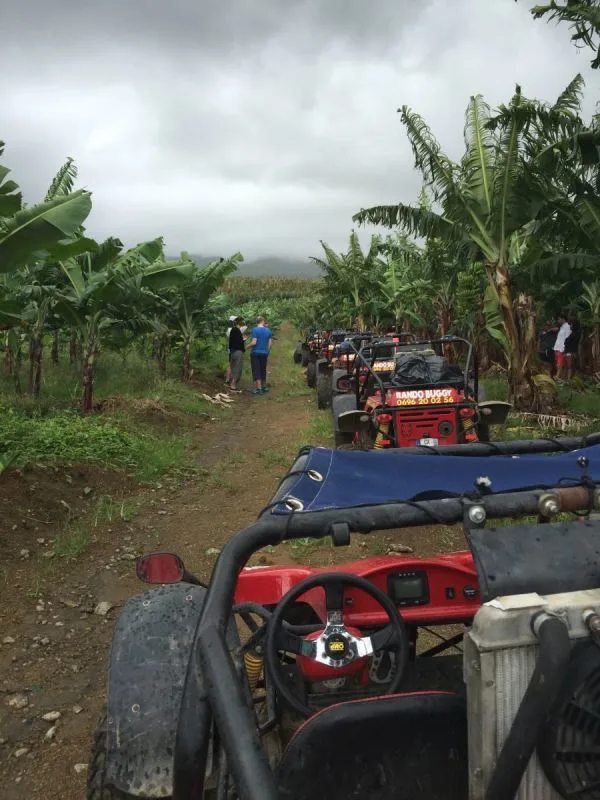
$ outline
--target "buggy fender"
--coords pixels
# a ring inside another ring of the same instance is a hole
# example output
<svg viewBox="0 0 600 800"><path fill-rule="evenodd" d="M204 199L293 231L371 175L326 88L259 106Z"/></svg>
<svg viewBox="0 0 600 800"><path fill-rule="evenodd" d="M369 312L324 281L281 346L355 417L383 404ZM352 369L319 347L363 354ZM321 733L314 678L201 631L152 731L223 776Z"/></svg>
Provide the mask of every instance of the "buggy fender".
<svg viewBox="0 0 600 800"><path fill-rule="evenodd" d="M355 384L355 379L354 375L348 373L348 371L344 369L334 368L332 375L332 390L333 394L344 394L350 391ZM340 379L345 379L348 383L348 389L340 389L337 384Z"/></svg>
<svg viewBox="0 0 600 800"><path fill-rule="evenodd" d="M342 433L356 433L370 430L372 424L371 417L367 412L358 410L344 412L337 417L337 429Z"/></svg>
<svg viewBox="0 0 600 800"><path fill-rule="evenodd" d="M485 401L478 404L478 408L483 422L487 425L499 425L504 424L513 405L502 401Z"/></svg>
<svg viewBox="0 0 600 800"><path fill-rule="evenodd" d="M327 375L330 370L330 362L326 359L319 359L317 362L317 370L318 374L323 375Z"/></svg>
<svg viewBox="0 0 600 800"><path fill-rule="evenodd" d="M206 594L206 588L185 583L160 587L131 598L124 606L115 629L108 671L107 736L105 779L107 784L130 795L147 798L164 798L172 796L174 750L184 684L193 646L194 635ZM198 685L196 728L193 733L199 748L207 755L210 739L210 713L203 687ZM230 628L229 637L234 647L238 635Z"/></svg>

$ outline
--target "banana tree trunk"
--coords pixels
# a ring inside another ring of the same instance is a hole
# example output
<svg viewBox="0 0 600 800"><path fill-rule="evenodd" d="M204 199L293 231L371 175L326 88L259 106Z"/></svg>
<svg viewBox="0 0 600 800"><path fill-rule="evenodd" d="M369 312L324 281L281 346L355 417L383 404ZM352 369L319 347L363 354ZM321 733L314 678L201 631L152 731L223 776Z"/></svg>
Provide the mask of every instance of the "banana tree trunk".
<svg viewBox="0 0 600 800"><path fill-rule="evenodd" d="M21 381L21 375L22 353L21 344L19 341L13 350L13 377L15 392L19 396L23 394L23 391Z"/></svg>
<svg viewBox="0 0 600 800"><path fill-rule="evenodd" d="M490 341L486 331L485 319L482 309L477 312L474 329L474 340L478 355L479 369L483 372L487 371L490 366L490 354L489 345Z"/></svg>
<svg viewBox="0 0 600 800"><path fill-rule="evenodd" d="M43 348L43 336L40 334L35 334L30 338L29 361L29 376L28 393L33 397L37 399L39 397L41 389L42 364Z"/></svg>
<svg viewBox="0 0 600 800"><path fill-rule="evenodd" d="M594 325L591 330L589 337L591 353L591 370L594 375L600 373L600 325Z"/></svg>
<svg viewBox="0 0 600 800"><path fill-rule="evenodd" d="M59 363L60 343L60 331L56 330L53 335L53 338L51 352L51 360L56 367Z"/></svg>
<svg viewBox="0 0 600 800"><path fill-rule="evenodd" d="M83 378L82 409L84 413L91 412L93 405L93 392L94 370L95 348L93 345L86 349L84 361Z"/></svg>
<svg viewBox="0 0 600 800"><path fill-rule="evenodd" d="M521 339L518 322L513 303L511 289L507 267L501 264L493 264L491 268L494 279L502 316L504 331L508 345L508 356L509 368L508 372L509 394L509 399L517 410L530 410L534 404L534 387L531 370L532 362L527 356L525 343ZM535 342L535 315L533 318Z"/></svg>
<svg viewBox="0 0 600 800"><path fill-rule="evenodd" d="M4 368L4 373L6 377L12 377L13 373L14 363L13 355L13 351L10 345L8 333L5 338Z"/></svg>
<svg viewBox="0 0 600 800"><path fill-rule="evenodd" d="M187 340L184 344L182 364L181 377L182 382L189 382L191 379L191 344Z"/></svg>
<svg viewBox="0 0 600 800"><path fill-rule="evenodd" d="M166 365L168 345L168 335L157 337L156 348L156 358L160 374L164 377L166 374Z"/></svg>
<svg viewBox="0 0 600 800"><path fill-rule="evenodd" d="M69 351L70 364L74 364L78 357L78 334L76 329L73 329L70 336Z"/></svg>

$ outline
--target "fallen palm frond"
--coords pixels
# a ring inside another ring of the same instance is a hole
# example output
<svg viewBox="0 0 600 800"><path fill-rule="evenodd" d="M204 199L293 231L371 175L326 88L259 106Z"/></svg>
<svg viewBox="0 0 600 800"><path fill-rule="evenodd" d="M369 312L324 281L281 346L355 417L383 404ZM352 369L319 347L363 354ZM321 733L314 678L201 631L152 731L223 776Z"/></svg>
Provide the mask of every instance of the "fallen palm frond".
<svg viewBox="0 0 600 800"><path fill-rule="evenodd" d="M228 407L234 402L233 399L226 394L219 392L212 397L205 393L201 394L201 397L209 403L213 405L224 407Z"/></svg>
<svg viewBox="0 0 600 800"><path fill-rule="evenodd" d="M570 429L589 426L594 423L594 418L583 416L556 415L528 412L521 412L517 415L521 418L536 421L539 427L557 430L566 431Z"/></svg>

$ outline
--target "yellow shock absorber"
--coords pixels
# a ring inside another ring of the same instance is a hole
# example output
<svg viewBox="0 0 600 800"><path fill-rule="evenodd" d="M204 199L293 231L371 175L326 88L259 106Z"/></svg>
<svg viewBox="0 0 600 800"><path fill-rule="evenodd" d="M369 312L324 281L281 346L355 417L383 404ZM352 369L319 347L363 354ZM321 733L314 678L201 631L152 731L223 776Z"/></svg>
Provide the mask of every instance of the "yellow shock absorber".
<svg viewBox="0 0 600 800"><path fill-rule="evenodd" d="M244 654L244 662L247 674L249 685L251 692L254 692L263 670L264 663L264 659L255 653L248 651Z"/></svg>
<svg viewBox="0 0 600 800"><path fill-rule="evenodd" d="M462 419L463 425L463 429L465 436L466 441L471 442L479 441L478 440L477 432L473 418L465 416Z"/></svg>
<svg viewBox="0 0 600 800"><path fill-rule="evenodd" d="M390 427L391 418L390 415L381 415L378 419L378 430L375 441L374 446L375 449L382 449L387 446L382 443L388 439L388 435Z"/></svg>

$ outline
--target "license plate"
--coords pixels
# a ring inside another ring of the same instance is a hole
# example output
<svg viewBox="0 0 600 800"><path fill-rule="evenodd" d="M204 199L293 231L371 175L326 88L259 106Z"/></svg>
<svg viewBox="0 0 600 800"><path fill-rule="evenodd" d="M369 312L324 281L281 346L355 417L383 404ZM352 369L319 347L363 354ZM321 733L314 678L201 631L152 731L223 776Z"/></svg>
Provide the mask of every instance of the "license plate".
<svg viewBox="0 0 600 800"><path fill-rule="evenodd" d="M437 447L440 441L436 438L424 438L417 440L417 446Z"/></svg>

